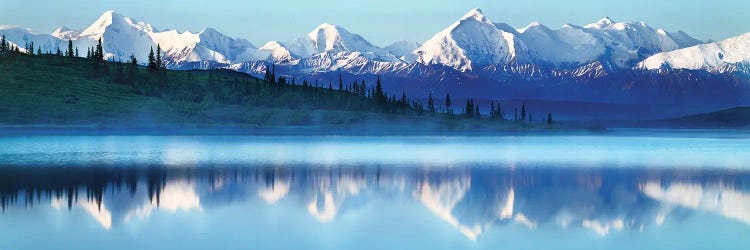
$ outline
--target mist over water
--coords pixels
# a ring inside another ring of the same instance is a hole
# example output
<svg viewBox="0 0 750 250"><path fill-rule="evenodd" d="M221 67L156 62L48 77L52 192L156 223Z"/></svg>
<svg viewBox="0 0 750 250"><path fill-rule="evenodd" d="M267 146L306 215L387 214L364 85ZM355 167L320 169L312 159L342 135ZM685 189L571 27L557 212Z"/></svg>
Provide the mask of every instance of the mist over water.
<svg viewBox="0 0 750 250"><path fill-rule="evenodd" d="M297 137L263 136L64 136L0 137L0 154L4 165L19 165L23 166L48 165L201 166L224 166L254 164L333 166L348 165L363 166L372 165L439 167L485 165L507 167L520 163L537 166L574 167L607 167L722 168L741 169L749 167L746 163L750 161L750 133L721 133L659 132L647 131L643 132L625 131L613 135L469 137L367 137L345 136Z"/></svg>
<svg viewBox="0 0 750 250"><path fill-rule="evenodd" d="M749 249L750 199L749 139L741 133L643 133L637 136L622 136L419 137L237 137L70 136L0 137L0 249L47 249L68 246L77 249L441 249ZM42 236L44 240L28 241L29 236Z"/></svg>

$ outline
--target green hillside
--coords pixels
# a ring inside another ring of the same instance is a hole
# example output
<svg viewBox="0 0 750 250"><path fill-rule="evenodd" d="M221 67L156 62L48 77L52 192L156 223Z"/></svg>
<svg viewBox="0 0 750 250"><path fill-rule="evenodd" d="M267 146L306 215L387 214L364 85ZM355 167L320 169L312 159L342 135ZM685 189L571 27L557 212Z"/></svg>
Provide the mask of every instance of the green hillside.
<svg viewBox="0 0 750 250"><path fill-rule="evenodd" d="M94 59L78 58L55 55L28 55L17 53L8 53L0 57L0 125L6 128L21 127L91 128L108 129L187 129L192 128L269 129L290 128L295 129L336 130L357 132L400 131L404 132L431 131L483 132L548 130L564 128L560 125L548 125L546 121L528 122L513 122L489 117L469 118L462 114L451 115L433 112L430 108L411 101L405 96L397 98L377 88L367 88L363 85L346 85L343 90L338 90L339 83L317 83L275 76L271 71L267 80L228 70L207 70L175 71L126 63L105 62Z"/></svg>

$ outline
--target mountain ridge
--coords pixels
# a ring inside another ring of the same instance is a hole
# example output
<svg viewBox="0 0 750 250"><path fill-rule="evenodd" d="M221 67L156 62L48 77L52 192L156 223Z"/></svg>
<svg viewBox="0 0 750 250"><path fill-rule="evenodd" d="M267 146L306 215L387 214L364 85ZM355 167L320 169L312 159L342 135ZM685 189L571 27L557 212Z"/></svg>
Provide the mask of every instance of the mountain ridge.
<svg viewBox="0 0 750 250"><path fill-rule="evenodd" d="M270 41L258 47L243 38L231 38L212 28L206 28L199 32L168 30L160 30L149 24L108 10L86 29L79 31L62 27L51 34L38 34L22 29L0 29L0 34L9 34L9 40L17 45L32 42L44 51L66 50L67 38L73 40L76 48L92 47L98 38L103 38L105 55L107 59L126 61L132 54L141 62L145 62L149 49L161 45L166 66L171 69L196 69L227 68L261 77L274 64L279 75L295 76L328 82L338 81L338 75L344 74L350 78L371 80L379 76L392 81L385 87L392 92L409 91L410 96L426 96L430 93L443 94L449 92L458 97L472 97L478 95L500 98L509 95L500 91L526 94L516 98L542 98L553 89L563 87L561 99L581 98L585 101L594 101L598 96L619 95L618 99L631 100L633 86L663 78L689 85L671 86L678 89L668 91L683 94L707 87L698 85L716 81L730 81L718 83L722 85L747 81L747 77L735 79L736 72L750 72L750 66L727 64L720 70L642 67L644 61L655 56L706 45L682 31L670 32L649 26L642 22L618 22L606 17L596 22L582 26L567 24L558 29L551 29L538 22L533 22L523 28L516 28L504 23L493 22L478 8L472 10L424 43L404 41L381 47L374 45L361 36L335 24L323 23L299 38L288 41ZM698 83L692 79L676 79L676 77L698 78ZM591 83L603 84L609 87L596 86ZM605 95L593 91L606 91Z"/></svg>

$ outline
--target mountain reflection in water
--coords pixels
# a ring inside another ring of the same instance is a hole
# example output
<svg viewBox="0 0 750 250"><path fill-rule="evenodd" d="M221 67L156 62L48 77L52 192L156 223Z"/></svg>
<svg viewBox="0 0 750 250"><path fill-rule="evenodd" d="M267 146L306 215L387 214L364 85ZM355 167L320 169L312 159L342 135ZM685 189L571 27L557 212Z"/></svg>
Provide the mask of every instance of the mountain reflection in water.
<svg viewBox="0 0 750 250"><path fill-rule="evenodd" d="M106 167L8 167L0 168L0 204L4 213L11 209L25 208L29 210L47 206L60 210L83 210L105 230L123 226L136 219L147 221L154 211L173 212L202 211L206 213L234 204L262 202L274 207L284 200L294 209L303 210L320 223L333 223L343 214L355 212L373 200L384 200L395 207L399 204L417 204L434 219L450 226L469 240L481 242L483 234L492 228L515 224L532 229L549 226L557 229L582 228L603 236L619 231L639 233L661 225L668 221L677 223L697 213L712 214L750 226L750 172L742 171L628 168L540 168L522 167L506 168L484 167L419 168L367 167L313 167L309 166L273 167L160 168Z"/></svg>

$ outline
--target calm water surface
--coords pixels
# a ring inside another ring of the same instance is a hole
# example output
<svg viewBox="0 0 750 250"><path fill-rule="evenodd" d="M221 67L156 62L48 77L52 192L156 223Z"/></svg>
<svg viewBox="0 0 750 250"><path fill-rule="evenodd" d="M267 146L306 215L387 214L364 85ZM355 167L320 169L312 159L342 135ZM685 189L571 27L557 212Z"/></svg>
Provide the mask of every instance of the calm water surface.
<svg viewBox="0 0 750 250"><path fill-rule="evenodd" d="M0 249L471 249L750 249L750 146L747 133L719 131L620 131L606 136L442 137L308 137L126 136L0 136Z"/></svg>

